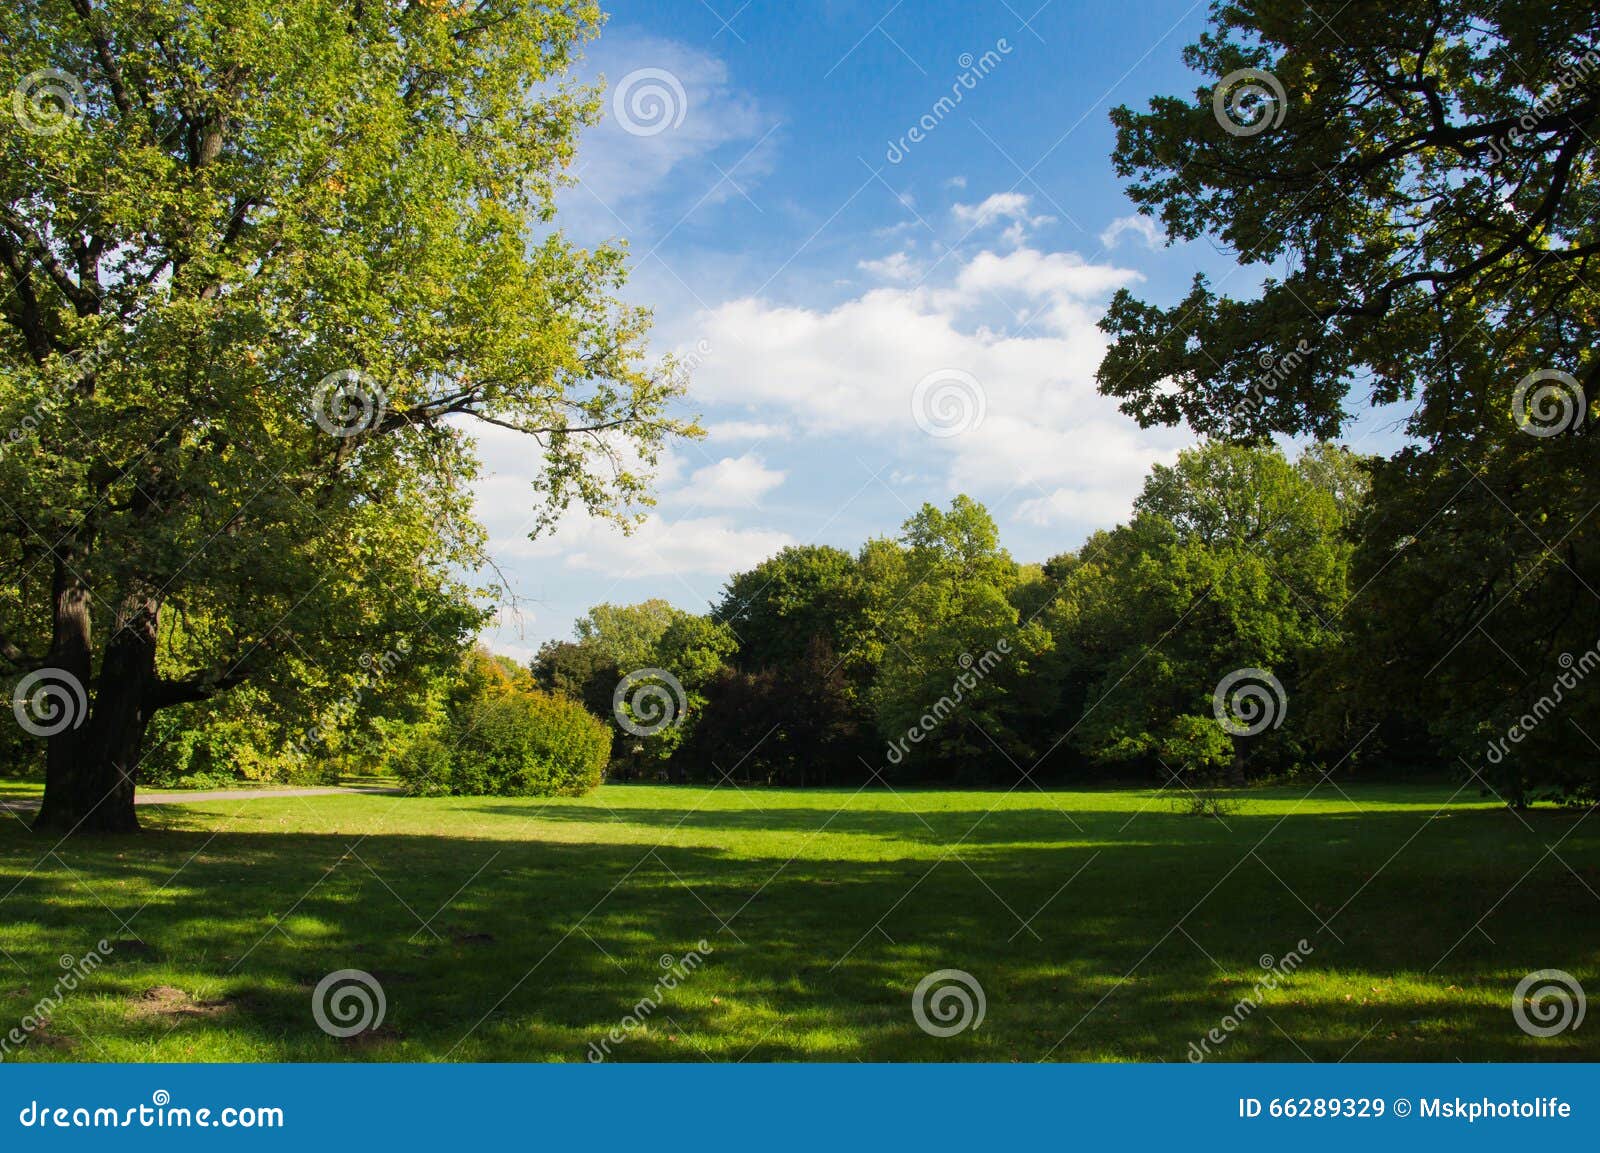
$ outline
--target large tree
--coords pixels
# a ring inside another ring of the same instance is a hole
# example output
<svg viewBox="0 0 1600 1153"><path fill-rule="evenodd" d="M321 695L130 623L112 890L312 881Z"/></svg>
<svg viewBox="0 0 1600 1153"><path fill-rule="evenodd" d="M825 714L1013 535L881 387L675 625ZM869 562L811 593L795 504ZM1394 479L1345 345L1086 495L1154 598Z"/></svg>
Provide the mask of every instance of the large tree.
<svg viewBox="0 0 1600 1153"><path fill-rule="evenodd" d="M362 0L155 0L131 6L90 0L30 0L0 12L13 115L0 120L0 415L7 436L0 462L1 655L17 678L16 713L48 742L43 828L130 831L139 759L152 713L180 702L209 698L248 678L281 699L336 696L368 677L446 658L480 619L471 590L454 577L483 559L470 501L475 420L528 434L541 461L529 523L546 528L572 502L624 519L636 516L661 439L686 427L668 415L679 375L643 361L644 314L616 303L623 253L574 247L553 224L554 196L598 98L568 75L601 16L589 0Z"/></svg>
<svg viewBox="0 0 1600 1153"><path fill-rule="evenodd" d="M1245 272L1216 283L1199 276L1183 300L1157 305L1119 292L1103 324L1114 340L1100 369L1100 386L1143 424L1186 422L1199 432L1242 439L1277 433L1337 436L1361 401L1409 403L1408 447L1375 468L1373 510L1355 564L1355 597L1340 613L1362 632L1363 665L1348 680L1359 707L1378 715L1407 709L1453 743L1471 770L1495 769L1513 800L1527 794L1530 764L1555 783L1600 778L1591 741L1600 713L1592 694L1578 696L1541 735L1560 760L1491 754L1488 742L1554 683L1600 631L1600 526L1594 519L1594 405L1600 382L1594 335L1600 301L1600 10L1580 0L1413 0L1327 11L1292 0L1216 3L1210 28L1186 58L1207 80L1192 99L1159 97L1144 111L1118 108L1116 164L1135 202L1179 240L1206 237L1232 251Z"/></svg>
<svg viewBox="0 0 1600 1153"><path fill-rule="evenodd" d="M1303 722L1316 695L1306 683L1309 665L1339 641L1337 610L1347 599L1351 546L1346 529L1360 505L1362 487L1348 454L1318 446L1292 464L1275 448L1214 443L1181 453L1174 465L1154 467L1127 523L1090 540L1069 569L1049 621L1059 633L1067 683L1087 683L1082 720L1071 729L1074 744L1095 761L1157 760L1172 771L1245 773L1248 765L1280 767L1312 752Z"/></svg>

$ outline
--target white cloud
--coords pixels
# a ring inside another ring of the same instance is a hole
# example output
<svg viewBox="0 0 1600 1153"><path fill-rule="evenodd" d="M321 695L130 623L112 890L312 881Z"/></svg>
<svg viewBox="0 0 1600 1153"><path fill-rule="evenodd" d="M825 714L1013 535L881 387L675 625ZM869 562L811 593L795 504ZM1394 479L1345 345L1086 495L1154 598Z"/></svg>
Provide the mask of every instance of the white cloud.
<svg viewBox="0 0 1600 1153"><path fill-rule="evenodd" d="M1099 236L1100 243L1107 249L1115 248L1122 235L1131 232L1140 237L1147 248L1154 249L1161 247L1165 238L1160 226L1150 217L1140 214L1132 214L1115 219Z"/></svg>
<svg viewBox="0 0 1600 1153"><path fill-rule="evenodd" d="M921 276L922 266L906 251L897 251L884 258L858 261L858 268L886 280L907 282L916 280Z"/></svg>
<svg viewBox="0 0 1600 1153"><path fill-rule="evenodd" d="M684 488L685 496L700 508L755 508L765 494L782 484L787 476L786 472L766 468L760 457L747 453L739 457L727 457L693 472Z"/></svg>
<svg viewBox="0 0 1600 1153"><path fill-rule="evenodd" d="M986 228L1000 221L1011 221L1002 234L1009 244L1020 245L1026 240L1031 230L1053 222L1056 218L1046 215L1034 215L1028 210L1032 200L1028 195L1014 192L992 194L976 205L958 203L953 205L951 211L955 220L966 225L973 231Z"/></svg>
<svg viewBox="0 0 1600 1153"><path fill-rule="evenodd" d="M740 528L724 515L692 516L676 520L656 515L627 536L614 526L583 515L573 515L564 520L555 533L540 540L495 542L509 555L557 561L566 568L601 573L616 581L648 577L714 577L717 581L701 583L706 596L730 573L749 567L796 541L786 532L756 528ZM594 598L603 600L604 586L595 587Z"/></svg>
<svg viewBox="0 0 1600 1153"><path fill-rule="evenodd" d="M919 473L941 475L951 491L965 490L991 502L1007 501L1021 520L1094 527L1123 514L1151 465L1169 459L1188 437L1172 430L1141 430L1098 392L1094 376L1106 343L1096 324L1109 292L1138 278L1135 272L1108 264L1089 264L1076 254L1023 248L1007 253L981 252L962 264L943 286L879 286L830 308L794 307L750 297L732 300L696 316L695 325L719 351L696 375L695 393L703 401L743 406L770 419L782 413L805 434L866 438L885 452L903 451ZM972 375L983 392L986 416L980 426L946 438L928 437L912 415L913 391L927 375L953 371ZM1003 327L988 323L998 295L1013 309L1020 298L1024 322L1009 314Z"/></svg>
<svg viewBox="0 0 1600 1153"><path fill-rule="evenodd" d="M489 532L491 553L513 577L537 575L552 562L567 570L602 573L613 581L651 577L714 577L694 589L695 594L707 598L730 572L749 567L794 541L785 531L738 526L725 514L697 515L699 508L745 507L784 480L786 473L769 469L752 454L725 459L687 475L681 453L665 452L657 472L661 506L631 534L574 506L552 532L531 541L526 535L532 526L532 470L539 459L537 445L519 434L486 425L474 430L485 475L474 485L476 513ZM626 464L637 466L623 441L618 447ZM607 589L603 584L590 590L597 601Z"/></svg>
<svg viewBox="0 0 1600 1153"><path fill-rule="evenodd" d="M753 421L730 420L711 423L706 426L707 440L711 442L736 441L764 441L787 440L791 431L782 425Z"/></svg>

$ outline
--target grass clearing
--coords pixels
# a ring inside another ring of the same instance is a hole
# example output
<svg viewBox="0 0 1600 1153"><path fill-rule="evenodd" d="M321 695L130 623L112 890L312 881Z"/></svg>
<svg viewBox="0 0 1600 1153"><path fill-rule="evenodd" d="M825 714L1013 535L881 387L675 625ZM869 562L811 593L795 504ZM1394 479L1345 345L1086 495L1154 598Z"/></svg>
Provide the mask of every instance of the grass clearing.
<svg viewBox="0 0 1600 1153"><path fill-rule="evenodd" d="M112 954L8 1060L182 1061L439 1060L582 1060L680 960L706 940L707 957L610 1049L616 1060L1181 1060L1265 975L1261 962L1309 943L1304 963L1212 1050L1222 1060L1600 1060L1600 1028L1532 1038L1512 1019L1511 991L1529 971L1556 967L1600 989L1600 820L1548 808L1518 815L1455 786L1285 788L1237 793L1238 807L1218 818L1186 815L1155 790L989 792L705 789L610 785L585 798L547 800L357 796L274 798L140 809L146 835L53 843L6 815L0 845L0 1035L33 1011L73 958L108 940ZM350 968L374 974L388 1003L382 1028L341 1041L312 1020L311 991L327 972ZM911 1015L912 989L932 970L971 972L987 997L982 1025L946 1039L925 1034Z"/></svg>

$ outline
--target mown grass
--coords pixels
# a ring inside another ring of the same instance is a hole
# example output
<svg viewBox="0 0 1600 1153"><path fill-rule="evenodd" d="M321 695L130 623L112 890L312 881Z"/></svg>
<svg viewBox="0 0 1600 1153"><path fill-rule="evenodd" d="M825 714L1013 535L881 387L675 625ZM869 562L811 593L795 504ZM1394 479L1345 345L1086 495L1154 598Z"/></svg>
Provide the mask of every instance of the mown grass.
<svg viewBox="0 0 1600 1153"><path fill-rule="evenodd" d="M1155 791L752 791L610 786L582 799L271 798L141 810L144 835L54 843L7 816L0 843L0 1035L53 989L62 955L80 957L104 937L112 954L8 1060L578 1060L654 990L666 955L679 959L706 940L707 959L610 1051L617 1060L1180 1060L1263 976L1260 960L1309 944L1303 966L1215 1049L1218 1060L1600 1059L1600 1028L1588 1025L1545 1040L1524 1034L1510 1012L1513 987L1531 969L1562 968L1600 990L1600 821L1553 809L1516 814L1454 787L1330 787L1250 792L1221 820L1183 815ZM312 1020L311 990L326 973L351 967L375 974L388 1001L382 1028L345 1041L327 1036ZM927 972L964 969L980 981L988 1003L982 1025L945 1039L923 1033L911 1014L912 990Z"/></svg>

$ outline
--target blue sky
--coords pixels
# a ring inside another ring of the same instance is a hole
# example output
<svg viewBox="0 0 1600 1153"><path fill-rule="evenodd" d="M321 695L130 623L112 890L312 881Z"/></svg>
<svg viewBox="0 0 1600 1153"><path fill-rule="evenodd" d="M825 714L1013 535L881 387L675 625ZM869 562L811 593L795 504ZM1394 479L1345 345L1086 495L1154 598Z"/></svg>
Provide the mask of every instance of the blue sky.
<svg viewBox="0 0 1600 1153"><path fill-rule="evenodd" d="M1122 521L1151 463L1169 460L1193 438L1183 430L1141 430L1094 390L1093 375L1104 343L1094 324L1117 286L1168 303L1203 269L1239 292L1255 279L1205 242L1167 247L1149 222L1136 219L1111 166L1110 108L1196 88L1180 53L1203 29L1206 4L1152 0L1120 4L995 0L835 3L720 0L616 3L581 75L608 81L604 121L580 143L577 185L563 194L558 222L579 242L626 239L634 266L626 298L655 309L652 354L676 353L694 365L689 405L711 436L674 446L658 475L658 509L632 538L578 514L538 541L526 541L532 446L492 432L480 437L490 475L479 488L479 509L518 601L484 638L497 650L524 658L598 601L630 602L658 596L700 611L731 574L794 542L854 547L873 535L892 535L916 507L966 492L988 504L1016 558L1036 561L1078 546L1090 531ZM1387 437L1379 417L1367 417L1349 438L1370 450Z"/></svg>

